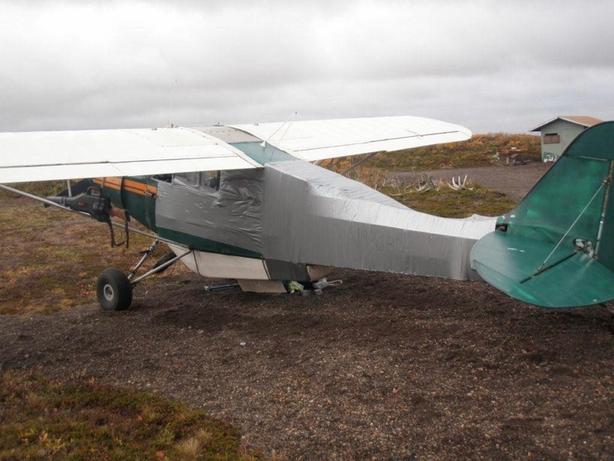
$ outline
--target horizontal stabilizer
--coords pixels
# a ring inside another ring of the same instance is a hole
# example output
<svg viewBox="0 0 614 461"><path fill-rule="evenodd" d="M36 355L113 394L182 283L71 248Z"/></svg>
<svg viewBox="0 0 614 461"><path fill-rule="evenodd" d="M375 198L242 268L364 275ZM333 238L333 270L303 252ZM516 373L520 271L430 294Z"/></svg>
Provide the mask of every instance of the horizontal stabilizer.
<svg viewBox="0 0 614 461"><path fill-rule="evenodd" d="M472 253L473 266L484 280L513 298L542 307L561 308L591 305L606 302L614 298L614 272L586 253L571 249L559 251L541 267L544 261L552 249L552 244L497 232L487 235L474 246Z"/></svg>

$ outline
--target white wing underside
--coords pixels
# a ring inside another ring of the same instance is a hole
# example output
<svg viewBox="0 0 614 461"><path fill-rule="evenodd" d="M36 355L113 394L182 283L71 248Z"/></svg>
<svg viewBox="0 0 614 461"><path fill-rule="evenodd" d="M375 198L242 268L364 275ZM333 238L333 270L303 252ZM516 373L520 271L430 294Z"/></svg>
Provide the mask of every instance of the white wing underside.
<svg viewBox="0 0 614 461"><path fill-rule="evenodd" d="M128 129L0 133L0 183L10 183L112 176L134 176L178 173L182 172L258 168L262 166L237 148L199 130L187 128L161 128L157 129ZM404 116L392 117L232 125L232 127L248 133L299 159L310 161L382 151L391 152L427 145L465 140L471 137L470 131L460 126L430 119Z"/></svg>

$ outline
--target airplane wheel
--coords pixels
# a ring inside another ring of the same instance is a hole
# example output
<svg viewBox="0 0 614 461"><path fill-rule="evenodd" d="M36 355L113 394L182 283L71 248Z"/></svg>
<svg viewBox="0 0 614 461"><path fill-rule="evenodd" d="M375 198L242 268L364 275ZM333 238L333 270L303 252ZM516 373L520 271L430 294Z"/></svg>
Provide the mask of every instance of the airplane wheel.
<svg viewBox="0 0 614 461"><path fill-rule="evenodd" d="M100 305L104 310L124 310L129 308L132 300L132 286L125 273L115 268L108 268L100 274L97 283L97 298Z"/></svg>

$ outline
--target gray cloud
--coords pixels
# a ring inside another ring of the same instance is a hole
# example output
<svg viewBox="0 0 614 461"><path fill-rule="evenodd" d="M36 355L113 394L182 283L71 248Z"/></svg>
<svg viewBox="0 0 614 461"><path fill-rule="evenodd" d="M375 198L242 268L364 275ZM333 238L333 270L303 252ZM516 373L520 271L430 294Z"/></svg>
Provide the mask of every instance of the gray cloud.
<svg viewBox="0 0 614 461"><path fill-rule="evenodd" d="M185 0L172 2L4 2L0 4L0 130L66 129L201 124L303 118L405 114L430 116L462 124L476 131L524 131L543 120L562 113L585 113L608 119L614 106L614 60L608 45L614 42L614 30L609 23L614 15L613 2L529 1L510 2L478 1L351 2L315 1L303 5L292 2L193 2Z"/></svg>

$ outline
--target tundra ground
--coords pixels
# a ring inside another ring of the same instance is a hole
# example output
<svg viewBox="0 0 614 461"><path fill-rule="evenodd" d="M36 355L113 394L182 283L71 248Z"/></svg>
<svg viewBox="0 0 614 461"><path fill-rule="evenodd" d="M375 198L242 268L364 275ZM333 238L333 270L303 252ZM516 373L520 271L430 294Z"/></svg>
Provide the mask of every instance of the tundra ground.
<svg viewBox="0 0 614 461"><path fill-rule="evenodd" d="M481 282L465 282L340 270L332 276L345 280L343 286L327 289L322 296L262 295L234 292L206 293L204 285L211 282L177 269L136 289L133 310L119 313L101 313L93 300L94 275L110 264L126 268L137 256L137 249L109 250L105 228L99 224L5 197L2 202L1 309L9 315L0 315L0 366L5 380L16 391L5 390L2 398L27 395L29 374L82 391L86 385L125 395L126 389L177 400L239 429L243 437L232 442L234 456L247 456L253 448L288 459L340 458L415 459L606 459L614 452L614 340L611 316L605 309L546 311L515 302ZM14 414L0 413L0 433L14 423L19 405L0 405ZM24 405L24 414L31 411L35 422L48 421L49 412L39 414ZM49 386L64 396L55 384L41 384L44 393ZM47 441L38 422L37 440ZM35 385L30 401L39 403ZM179 443L169 439L170 450L176 450Z"/></svg>

